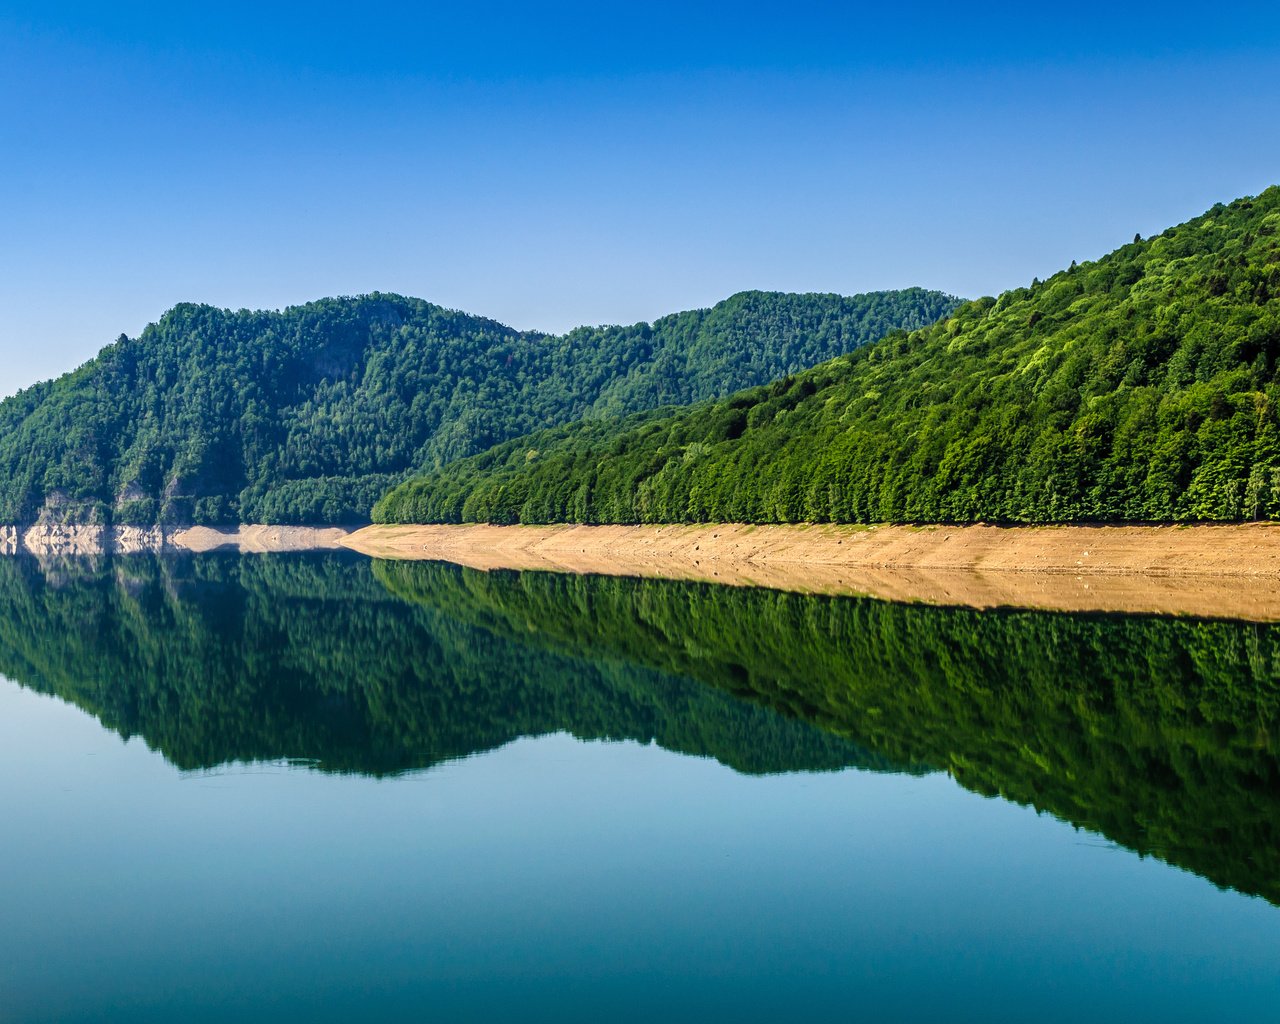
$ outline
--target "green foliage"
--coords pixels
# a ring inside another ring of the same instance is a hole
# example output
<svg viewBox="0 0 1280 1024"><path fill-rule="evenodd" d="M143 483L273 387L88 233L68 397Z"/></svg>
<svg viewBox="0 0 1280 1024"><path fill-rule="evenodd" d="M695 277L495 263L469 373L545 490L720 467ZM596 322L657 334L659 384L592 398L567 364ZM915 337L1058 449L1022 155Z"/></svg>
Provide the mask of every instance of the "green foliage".
<svg viewBox="0 0 1280 1024"><path fill-rule="evenodd" d="M1185 521L1280 519L1280 187L1215 209L1198 219L1021 289L966 304L945 321L910 333L894 332L876 344L760 388L660 415L580 424L516 440L402 485L375 507L374 519L383 522L756 522Z"/></svg>
<svg viewBox="0 0 1280 1024"><path fill-rule="evenodd" d="M385 774L417 769L503 745L520 737L567 731L582 738L630 739L719 760L743 772L826 770L864 763L862 752L848 741L689 681L638 666L565 652L531 649L519 634L499 633L459 619L448 610L396 600L376 581L368 559L330 554L279 556L204 555L174 560L132 555L94 564L79 560L42 570L33 559L0 558L0 675L73 702L125 737L138 735L182 769L206 768L233 761L302 759L322 770ZM436 567L438 575L459 575L458 569Z"/></svg>
<svg viewBox="0 0 1280 1024"><path fill-rule="evenodd" d="M610 415L721 395L855 348L899 326L922 326L955 308L956 300L937 293L913 289L854 297L744 293L710 308L629 327L581 328L561 337L512 330L500 324L391 294L325 300L279 312L235 312L194 305L178 305L134 340L123 336L94 360L57 381L40 384L0 403L0 524L50 520L148 525L158 522L324 523L366 521L376 498L413 471L434 468L531 430L583 417Z"/></svg>
<svg viewBox="0 0 1280 1024"><path fill-rule="evenodd" d="M913 769L945 771L970 790L1025 804L1231 887L1280 903L1280 627L1205 620L1028 612L984 612L669 581L542 573L458 572L423 563L381 563L376 570L392 592L543 650L644 666L667 675L691 678L845 737L872 761Z"/></svg>

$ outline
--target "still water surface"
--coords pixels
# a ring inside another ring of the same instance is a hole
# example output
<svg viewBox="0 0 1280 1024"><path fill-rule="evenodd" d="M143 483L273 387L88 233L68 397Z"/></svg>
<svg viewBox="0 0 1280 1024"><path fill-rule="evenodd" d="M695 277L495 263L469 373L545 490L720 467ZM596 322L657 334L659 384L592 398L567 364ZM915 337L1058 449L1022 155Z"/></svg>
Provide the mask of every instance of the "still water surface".
<svg viewBox="0 0 1280 1024"><path fill-rule="evenodd" d="M686 584L501 573L328 555L0 564L0 1021L338 1020L1153 1020L1272 1019L1280 1002L1279 631L1268 627L1148 618L977 613Z"/></svg>

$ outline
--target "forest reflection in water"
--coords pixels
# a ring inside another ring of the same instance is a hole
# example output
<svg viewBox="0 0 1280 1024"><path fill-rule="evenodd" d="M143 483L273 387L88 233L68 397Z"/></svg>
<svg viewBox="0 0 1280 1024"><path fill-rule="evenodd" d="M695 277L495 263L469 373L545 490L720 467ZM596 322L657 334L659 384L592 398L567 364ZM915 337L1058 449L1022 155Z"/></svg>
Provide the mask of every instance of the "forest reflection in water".
<svg viewBox="0 0 1280 1024"><path fill-rule="evenodd" d="M564 731L580 738L631 739L717 760L743 773L826 771L849 767L915 773L946 772L967 789L1027 805L1243 892L1280 902L1280 628L1224 621L1025 612L982 612L657 580L471 570L439 563L376 562L334 555L129 557L44 564L26 559L0 559L0 675L76 704L125 737L137 735L181 769L244 761L300 759L323 770L386 776L502 746L515 738Z"/></svg>

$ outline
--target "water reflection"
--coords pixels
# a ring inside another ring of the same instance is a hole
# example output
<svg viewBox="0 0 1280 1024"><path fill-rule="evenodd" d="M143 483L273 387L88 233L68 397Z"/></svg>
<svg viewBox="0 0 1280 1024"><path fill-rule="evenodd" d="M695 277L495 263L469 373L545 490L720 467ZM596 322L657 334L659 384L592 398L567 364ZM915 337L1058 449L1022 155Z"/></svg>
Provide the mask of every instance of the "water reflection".
<svg viewBox="0 0 1280 1024"><path fill-rule="evenodd" d="M1277 722L1280 711L1280 628L1227 622L1039 613L983 613L675 582L474 571L432 563L368 563L352 556L125 558L52 567L21 560L0 561L0 674L74 702L123 735L139 735L184 769L242 760L314 759L321 769L386 775L499 746L517 737L565 730L583 738L632 738L716 759L743 772L862 768L947 772L968 789L1029 805L1227 885L1280 903L1280 782Z"/></svg>
<svg viewBox="0 0 1280 1024"><path fill-rule="evenodd" d="M945 771L970 790L1030 805L1103 835L1141 854L1157 856L1225 885L1280 901L1280 628L1222 621L1030 612L994 613L685 583L528 573L461 572L406 563L380 563L375 571L391 591L465 617L497 633L522 631L544 649L591 651L597 658L620 658L698 680L844 737L888 763Z"/></svg>
<svg viewBox="0 0 1280 1024"><path fill-rule="evenodd" d="M442 604L404 600L386 590L363 557L327 554L243 557L216 555L161 560L143 555L42 567L32 560L0 559L0 675L73 702L125 737L139 736L178 767L197 770L235 761L301 761L323 770L383 775L418 769L501 746L519 737L565 731L584 739L632 739L718 760L740 771L753 773L885 766L849 741L691 681L621 659L530 644L526 628L494 630ZM424 565L420 581L461 575L457 569Z"/></svg>

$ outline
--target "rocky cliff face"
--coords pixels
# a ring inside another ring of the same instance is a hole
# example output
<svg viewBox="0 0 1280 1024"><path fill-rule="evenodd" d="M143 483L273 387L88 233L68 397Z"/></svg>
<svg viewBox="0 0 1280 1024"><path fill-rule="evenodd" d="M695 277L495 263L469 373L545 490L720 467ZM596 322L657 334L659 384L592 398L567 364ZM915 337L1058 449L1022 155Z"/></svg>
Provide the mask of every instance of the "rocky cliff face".
<svg viewBox="0 0 1280 1024"><path fill-rule="evenodd" d="M128 554L146 552L160 552L169 546L169 538L161 527L114 526L111 531L110 543L112 552Z"/></svg>
<svg viewBox="0 0 1280 1024"><path fill-rule="evenodd" d="M37 524L20 533L16 527L0 527L0 553L17 554L20 550L42 558L47 557L93 555L111 552L125 554L148 552L156 553L170 547L169 539L160 527L113 526L60 524L46 522ZM4 537L12 534L13 541L6 546Z"/></svg>
<svg viewBox="0 0 1280 1024"><path fill-rule="evenodd" d="M200 527L183 527L167 533L162 527L113 526L42 522L28 528L0 525L0 556L27 553L42 559L107 554L158 553L164 551L207 551L221 548L256 552L337 549L350 531L341 527L243 526L227 529Z"/></svg>
<svg viewBox="0 0 1280 1024"><path fill-rule="evenodd" d="M38 556L63 555L85 555L102 553L110 539L105 528L99 525L80 525L51 522L41 522L27 529L21 536L21 547L27 551Z"/></svg>

